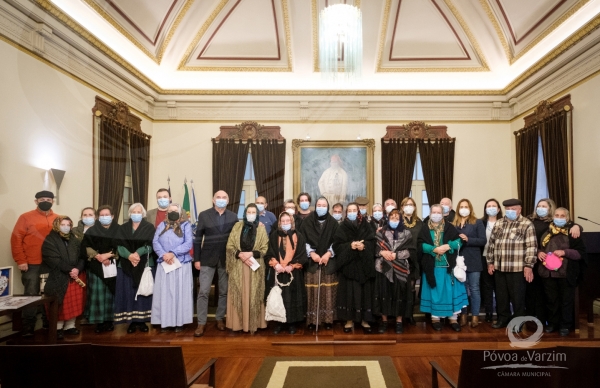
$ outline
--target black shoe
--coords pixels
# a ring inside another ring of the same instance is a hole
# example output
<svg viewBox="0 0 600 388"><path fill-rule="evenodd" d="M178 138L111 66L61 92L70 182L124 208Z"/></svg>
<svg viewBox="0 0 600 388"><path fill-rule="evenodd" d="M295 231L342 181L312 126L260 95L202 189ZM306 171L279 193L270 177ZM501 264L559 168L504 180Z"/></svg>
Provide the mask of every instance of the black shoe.
<svg viewBox="0 0 600 388"><path fill-rule="evenodd" d="M440 321L435 321L437 322L432 322L432 326L434 330L439 331L443 330L442 329L442 325Z"/></svg>
<svg viewBox="0 0 600 388"><path fill-rule="evenodd" d="M104 331L114 331L114 326L113 322L105 322L104 325Z"/></svg>
<svg viewBox="0 0 600 388"><path fill-rule="evenodd" d="M64 330L64 334L67 335L79 335L81 331L74 327L66 330Z"/></svg>
<svg viewBox="0 0 600 388"><path fill-rule="evenodd" d="M137 325L139 331L145 333L149 331L149 329L147 325L143 322L139 322Z"/></svg>
<svg viewBox="0 0 600 388"><path fill-rule="evenodd" d="M380 334L384 334L386 332L388 323L387 321L381 321L378 326L378 328L377 332Z"/></svg>
<svg viewBox="0 0 600 388"><path fill-rule="evenodd" d="M568 336L570 332L569 329L565 328L559 330L559 335L563 337Z"/></svg>
<svg viewBox="0 0 600 388"><path fill-rule="evenodd" d="M277 335L278 334L281 332L282 326L281 324L277 324L274 328L272 332L272 333Z"/></svg>
<svg viewBox="0 0 600 388"><path fill-rule="evenodd" d="M551 333L557 330L556 329L553 325L547 325L544 330L546 334L547 333Z"/></svg>
<svg viewBox="0 0 600 388"><path fill-rule="evenodd" d="M308 330L311 331L315 330L316 329L316 325L314 324L309 324L307 327Z"/></svg>
<svg viewBox="0 0 600 388"><path fill-rule="evenodd" d="M60 340L64 339L64 331L61 329L57 331L57 339Z"/></svg>
<svg viewBox="0 0 600 388"><path fill-rule="evenodd" d="M395 327L395 333L398 334L402 334L403 332L403 322L396 322Z"/></svg>
<svg viewBox="0 0 600 388"><path fill-rule="evenodd" d="M411 325L416 326L416 319L415 321L414 317L404 317L403 319L403 323L406 323Z"/></svg>
<svg viewBox="0 0 600 388"><path fill-rule="evenodd" d="M486 311L485 320L486 322L491 323L493 320L493 313L487 313Z"/></svg>
<svg viewBox="0 0 600 388"><path fill-rule="evenodd" d="M451 323L451 327L454 331L459 332L461 331L461 327L459 323L457 322L453 322L455 323Z"/></svg>
<svg viewBox="0 0 600 388"><path fill-rule="evenodd" d="M297 329L295 325L290 324L288 329L290 334L295 334L297 331Z"/></svg>
<svg viewBox="0 0 600 388"><path fill-rule="evenodd" d="M176 326L174 330L175 333L179 333L183 331L183 326Z"/></svg>
<svg viewBox="0 0 600 388"><path fill-rule="evenodd" d="M129 326L127 330L127 333L130 334L135 333L135 332L137 328L137 324L134 322L132 322Z"/></svg>
<svg viewBox="0 0 600 388"><path fill-rule="evenodd" d="M95 329L94 332L97 333L102 333L104 330L105 332L104 327L105 327L104 323L99 323L101 324L97 324Z"/></svg>
<svg viewBox="0 0 600 388"><path fill-rule="evenodd" d="M333 324L331 323L325 323L324 325L324 329L327 330L331 330L333 328Z"/></svg>
<svg viewBox="0 0 600 388"><path fill-rule="evenodd" d="M33 328L29 328L24 330L21 335L22 338L30 338L34 337L34 330Z"/></svg>
<svg viewBox="0 0 600 388"><path fill-rule="evenodd" d="M344 327L344 330L343 328L344 333L348 333L352 332L353 328L353 326L349 327Z"/></svg>
<svg viewBox="0 0 600 388"><path fill-rule="evenodd" d="M503 321L498 320L496 323L492 324L492 328L497 329L504 328L509 324Z"/></svg>
<svg viewBox="0 0 600 388"><path fill-rule="evenodd" d="M49 330L49 323L46 319L46 321L43 321L42 328L43 329L47 330L48 328Z"/></svg>
<svg viewBox="0 0 600 388"><path fill-rule="evenodd" d="M171 327L161 327L160 332L161 333L167 333L173 330L173 328Z"/></svg>

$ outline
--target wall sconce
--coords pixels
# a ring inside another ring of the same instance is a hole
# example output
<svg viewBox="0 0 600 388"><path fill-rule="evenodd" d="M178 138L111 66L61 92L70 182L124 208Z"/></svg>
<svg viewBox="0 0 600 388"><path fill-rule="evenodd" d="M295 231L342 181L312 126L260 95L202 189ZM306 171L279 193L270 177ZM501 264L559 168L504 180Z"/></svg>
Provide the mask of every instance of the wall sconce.
<svg viewBox="0 0 600 388"><path fill-rule="evenodd" d="M56 185L56 203L58 206L59 202L59 190L64 177L66 171L57 169L53 169L51 168L50 170L54 178Z"/></svg>

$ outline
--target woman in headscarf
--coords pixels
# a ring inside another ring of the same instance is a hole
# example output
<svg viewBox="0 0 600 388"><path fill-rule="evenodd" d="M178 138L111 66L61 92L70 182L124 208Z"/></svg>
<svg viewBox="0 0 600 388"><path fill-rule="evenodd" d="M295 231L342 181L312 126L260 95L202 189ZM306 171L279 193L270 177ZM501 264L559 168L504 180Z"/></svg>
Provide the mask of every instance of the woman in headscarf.
<svg viewBox="0 0 600 388"><path fill-rule="evenodd" d="M306 273L307 305L306 321L310 330L316 328L317 320L317 305L319 305L319 321L327 331L333 328L333 322L336 318L336 302L338 282L334 257L334 252L332 248L333 238L339 226L337 221L329 214L329 203L323 196L317 199L315 211L310 214L303 222L299 232L305 237L308 261ZM321 288L319 294L319 270L321 274ZM320 301L317 300L320 294Z"/></svg>
<svg viewBox="0 0 600 388"><path fill-rule="evenodd" d="M458 231L450 222L445 221L442 214L442 205L437 204L430 207L431 212L428 222L422 229L418 241L419 253L422 257L421 262L426 281L422 282L421 304L420 308L422 312L431 314L433 328L437 331L442 330L441 317L450 317L451 328L458 332L462 329L457 320L461 309L468 305L468 300L465 285L454 277L453 271L456 264L457 253L461 245L461 241Z"/></svg>
<svg viewBox="0 0 600 388"><path fill-rule="evenodd" d="M413 242L411 234L402 224L400 212L394 208L388 215L388 222L376 233L377 243L375 249L376 254L375 263L375 269L377 273L375 278L374 299L374 314L381 316L381 323L377 331L382 334L387 330L388 315L396 318L395 334L401 334L403 330L402 318L405 313L407 301L413 297L409 282L409 275L414 271L416 259L416 247Z"/></svg>
<svg viewBox="0 0 600 388"><path fill-rule="evenodd" d="M146 266L150 266L155 274L156 259L152 247L155 230L154 225L145 220L146 211L141 203L133 203L129 209L129 221L120 226L116 236L116 242L119 258L118 263L115 308L115 324L130 323L126 333L133 333L138 329L142 332L148 332L150 328L144 323L150 321L152 308L152 295L145 296L136 294Z"/></svg>
<svg viewBox="0 0 600 388"><path fill-rule="evenodd" d="M54 296L58 299L59 309L57 326L58 334L58 339L62 339L65 335L76 335L80 332L75 326L76 317L83 313L85 298L85 289L81 286L85 284L86 279L84 271L85 261L79 258L80 241L72 231L73 221L67 216L58 216L53 223L53 228L42 244L42 260L49 270L49 275L43 293L48 296Z"/></svg>
<svg viewBox="0 0 600 388"><path fill-rule="evenodd" d="M267 266L265 296L265 302L275 283L275 277L280 284L290 284L287 286L281 286L283 303L286 311L286 321L290 334L296 333L298 323L304 320L307 300L303 267L308 262L304 237L296 231L293 216L283 211L279 217L277 230L269 236L269 248L263 260ZM273 333L277 334L281 331L282 325L277 321Z"/></svg>
<svg viewBox="0 0 600 388"><path fill-rule="evenodd" d="M414 245L418 250L417 240L424 223L419 217L414 199L410 197L405 197L401 202L399 210L402 216L400 221L411 234ZM421 277L421 265L418 256L414 263L415 267L414 268L409 276L410 286L411 291L406 304L406 310L404 314L404 323L412 323L414 326L416 323L413 316L414 312L414 304L416 296L415 287L416 283ZM419 289L421 292L422 288Z"/></svg>
<svg viewBox="0 0 600 388"><path fill-rule="evenodd" d="M226 268L229 275L228 286L227 314L226 327L234 331L242 331L253 333L258 329L266 328L264 296L265 288L265 272L264 257L267 251L269 241L265 227L259 224L257 205L251 203L245 208L243 220L235 224L230 234L226 248ZM261 265L255 271L250 268L255 261Z"/></svg>
<svg viewBox="0 0 600 388"><path fill-rule="evenodd" d="M119 226L114 219L112 207L104 204L97 209L98 219L94 225L87 230L82 241L80 252L80 258L87 261L88 293L89 315L88 320L89 324L96 324L95 333L114 330L114 297L116 285L116 277L105 277L103 268L115 264L116 250L114 239Z"/></svg>
<svg viewBox="0 0 600 388"><path fill-rule="evenodd" d="M358 204L349 203L346 210L346 218L336 231L333 244L333 250L336 254L336 265L338 272L339 282L337 298L337 318L346 321L344 328L345 333L352 331L355 322L360 322L365 333L371 333L371 327L368 322L373 321L372 303L375 272L374 258L375 254L375 234L373 229L364 217L360 214Z"/></svg>
<svg viewBox="0 0 600 388"><path fill-rule="evenodd" d="M183 213L180 204L171 204L167 209L167 218L158 225L153 240L153 249L157 256L157 266L152 301L151 324L160 324L162 333L174 329L175 333L183 331L183 326L193 322L193 290L192 263L193 259L190 253L193 243L192 226ZM173 270L172 265L178 266L178 262L182 265Z"/></svg>

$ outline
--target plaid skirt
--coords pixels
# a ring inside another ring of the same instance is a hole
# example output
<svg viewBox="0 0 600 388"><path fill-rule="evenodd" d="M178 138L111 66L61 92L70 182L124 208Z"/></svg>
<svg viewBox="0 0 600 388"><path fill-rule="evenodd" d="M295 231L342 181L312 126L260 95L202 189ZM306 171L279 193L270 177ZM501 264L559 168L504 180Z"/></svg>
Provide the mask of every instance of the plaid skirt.
<svg viewBox="0 0 600 388"><path fill-rule="evenodd" d="M63 321L72 319L77 317L83 313L86 299L86 287L79 286L74 280L70 279L69 282L68 287L62 302L59 306L58 317L58 321ZM87 279L85 271L79 274L79 279L85 283ZM47 309L46 312L48 314Z"/></svg>
<svg viewBox="0 0 600 388"><path fill-rule="evenodd" d="M89 313L88 322L91 324L95 324L112 321L114 320L114 296L105 284L103 280L91 272L88 272L88 299Z"/></svg>

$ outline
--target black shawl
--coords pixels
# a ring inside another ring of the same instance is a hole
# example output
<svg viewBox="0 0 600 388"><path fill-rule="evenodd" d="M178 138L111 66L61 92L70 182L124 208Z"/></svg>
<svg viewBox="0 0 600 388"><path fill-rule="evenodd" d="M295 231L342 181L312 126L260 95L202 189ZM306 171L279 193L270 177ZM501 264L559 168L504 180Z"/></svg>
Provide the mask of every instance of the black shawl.
<svg viewBox="0 0 600 388"><path fill-rule="evenodd" d="M116 287L116 277L105 279L103 274L102 263L98 262L95 258L88 260L87 249L89 247L101 254L111 252L117 254L117 247L114 240L119 227L118 223L113 220L113 223L106 229L98 220L93 226L89 228L85 234L81 245L80 254L80 259L88 261L87 267L93 274L102 279L111 292L114 294Z"/></svg>
<svg viewBox="0 0 600 388"><path fill-rule="evenodd" d="M285 257L285 252L281 252L281 248L279 243L280 231L277 229L269 235L269 241L268 250L264 257L264 261L266 270L266 276L265 301L271 289L275 284L274 279L275 275L274 268L270 267L269 263L272 258L275 258L280 264ZM295 231L291 231L285 234L291 237L287 241L288 247L294 233L297 237L297 243L293 258L289 264L302 264L304 267L308 261L306 249L306 242L303 236ZM282 273L277 276L280 283L287 283L290 279L290 275L287 273ZM295 278L293 282L297 282L298 278L297 273L302 271L302 269L295 269L292 273ZM302 282L302 288L305 286Z"/></svg>
<svg viewBox="0 0 600 388"><path fill-rule="evenodd" d="M430 230L427 223L424 222L418 239L418 252L423 271L431 288L436 288L436 281L434 275L435 262L436 258L429 254L424 254L422 246L425 243L434 246L433 240L431 237ZM450 241L459 239L459 234L455 227L448 221L444 221L444 226L442 244L446 244ZM449 251L445 254L449 265L447 269L448 273L451 273L456 264L456 259L458 252L450 253Z"/></svg>
<svg viewBox="0 0 600 388"><path fill-rule="evenodd" d="M62 304L70 279L69 273L73 268L77 268L81 272L84 268L85 262L79 257L80 242L72 232L67 244L57 231L52 230L43 242L42 249L42 260L49 270L49 275L44 290L45 295L56 296L60 304Z"/></svg>
<svg viewBox="0 0 600 388"><path fill-rule="evenodd" d="M146 220L142 220L135 231L133 229L133 223L130 219L129 221L119 226L115 236L115 245L124 247L131 253L135 252L140 248L147 246L152 247L155 230L155 226ZM119 255L120 264L124 273L133 278L134 288L138 287L148 259L148 255L141 255L140 261L136 267L133 266L127 257L123 257ZM152 251L151 255L155 255Z"/></svg>
<svg viewBox="0 0 600 388"><path fill-rule="evenodd" d="M359 222L357 221L353 222L347 219L339 226L334 237L333 248L336 256L336 267L346 278L351 279L363 284L376 275L374 259L375 259L375 234L370 224L364 218ZM355 241L363 241L366 248L362 251L351 249L351 243Z"/></svg>
<svg viewBox="0 0 600 388"><path fill-rule="evenodd" d="M580 284L581 284L588 265L588 259L585 245L581 236L576 239L571 236L570 231L570 227L568 227L568 236L569 246L564 248L576 250L580 253L581 257L579 260L572 260L567 258L566 275L567 281L571 287L575 287ZM544 269L538 270L541 277L546 277L548 271L540 262L540 266ZM540 246L539 251L548 252L548 244L545 248ZM541 238L542 242L545 236L551 233L550 231L546 231Z"/></svg>
<svg viewBox="0 0 600 388"><path fill-rule="evenodd" d="M402 241L398 247L394 250L392 248L393 243L387 237L386 232L392 230L388 225L384 225L380 231L376 233L377 244L375 250L378 257L381 251L392 251L397 253L408 249L409 256L407 260L397 259L391 262L384 259L380 260L376 260L376 270L385 275L389 279L393 269L393 275L402 282L406 283L408 277L415 269L416 255L416 247L413 241L411 233L400 224L396 229L396 239ZM380 262L380 269L377 265L377 262Z"/></svg>
<svg viewBox="0 0 600 388"><path fill-rule="evenodd" d="M333 243L333 239L339 226L338 222L328 213L325 220L322 224L318 221L318 216L315 212L311 212L303 221L301 227L298 229L300 234L303 236L307 244L313 249L317 255L321 256L325 254ZM333 257L324 268L326 274L332 274L336 272L335 257ZM319 265L311 259L309 261L307 271L311 273L316 273Z"/></svg>

